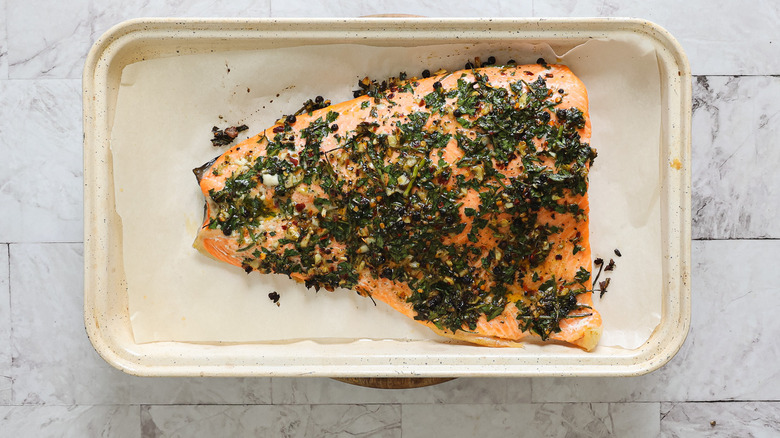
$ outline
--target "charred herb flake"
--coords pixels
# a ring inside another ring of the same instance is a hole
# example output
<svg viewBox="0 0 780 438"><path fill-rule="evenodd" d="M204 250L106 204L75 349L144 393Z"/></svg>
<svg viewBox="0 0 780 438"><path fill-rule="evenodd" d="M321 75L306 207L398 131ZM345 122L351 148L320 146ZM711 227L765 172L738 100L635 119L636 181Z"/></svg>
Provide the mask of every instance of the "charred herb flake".
<svg viewBox="0 0 780 438"><path fill-rule="evenodd" d="M233 126L226 128L223 130L215 126L212 129L213 138L211 139L212 145L216 147L221 146L228 145L233 142L239 133L248 129L247 125L242 124L238 126Z"/></svg>

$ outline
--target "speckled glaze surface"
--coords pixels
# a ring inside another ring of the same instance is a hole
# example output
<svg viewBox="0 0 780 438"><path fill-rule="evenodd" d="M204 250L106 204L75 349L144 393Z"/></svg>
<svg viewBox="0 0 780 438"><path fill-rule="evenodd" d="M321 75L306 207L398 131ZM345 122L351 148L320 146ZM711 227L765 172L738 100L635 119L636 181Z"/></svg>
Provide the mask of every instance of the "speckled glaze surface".
<svg viewBox="0 0 780 438"><path fill-rule="evenodd" d="M234 20L202 20L146 19L127 21L111 29L95 43L87 58L83 78L84 128L85 325L93 346L106 361L130 374L156 376L289 376L308 375L354 377L562 376L639 375L661 367L678 351L687 334L690 318L690 135L691 105L690 72L685 54L675 40L662 28L646 21L625 19L455 19L375 18L302 20L282 19ZM668 121L663 130L660 156L678 158L682 164L680 172L662 172L664 278L662 322L646 344L636 350L556 355L530 354L473 353L447 343L431 348L423 342L364 341L347 344L324 344L312 342L281 344L210 345L173 342L137 344L132 339L122 272L121 229L114 207L111 158L108 142L122 67L137 60L209 51L267 48L317 43L369 41L375 44L419 45L446 42L510 39L524 41L578 41L591 37L607 38L626 33L638 34L656 46L661 73L664 119Z"/></svg>

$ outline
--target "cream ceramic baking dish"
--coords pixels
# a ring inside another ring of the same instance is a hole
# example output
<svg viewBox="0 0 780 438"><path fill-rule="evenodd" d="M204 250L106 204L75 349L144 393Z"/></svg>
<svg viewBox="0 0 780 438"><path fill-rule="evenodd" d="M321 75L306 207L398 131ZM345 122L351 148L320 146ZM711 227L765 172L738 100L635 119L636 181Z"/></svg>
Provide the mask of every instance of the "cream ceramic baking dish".
<svg viewBox="0 0 780 438"><path fill-rule="evenodd" d="M679 44L664 30L649 22L631 19L458 19L374 18L366 19L235 19L148 19L127 21L111 29L94 44L86 63L83 80L84 125L85 235L85 326L96 351L112 365L131 374L154 376L321 376L366 377L553 376L637 375L649 372L665 364L680 348L688 331L690 319L690 157L691 77L687 60ZM382 47L413 47L436 44L469 44L498 41L548 44L561 52L590 39L622 38L627 35L655 48L660 76L660 168L662 287L657 291L662 302L660 323L640 347L631 349L605 348L590 352L564 348L495 349L429 341L406 341L356 339L351 342L227 342L135 342L128 312L127 290L122 265L122 223L117 215L110 139L122 71L126 66L142 60L235 50L263 50L311 45L354 44Z"/></svg>

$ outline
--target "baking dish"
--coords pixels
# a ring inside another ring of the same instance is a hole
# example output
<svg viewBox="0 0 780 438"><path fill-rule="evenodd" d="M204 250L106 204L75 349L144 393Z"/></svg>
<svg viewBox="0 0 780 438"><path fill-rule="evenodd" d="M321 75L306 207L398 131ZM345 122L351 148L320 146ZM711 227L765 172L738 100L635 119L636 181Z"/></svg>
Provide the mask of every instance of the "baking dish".
<svg viewBox="0 0 780 438"><path fill-rule="evenodd" d="M600 375L635 375L652 371L667 362L683 343L690 321L690 130L691 107L690 72L684 53L668 32L647 21L628 19L459 19L375 18L304 20L287 19L215 20L144 19L128 21L113 28L97 41L90 52L84 71L85 287L85 327L96 350L111 364L131 374L162 376L299 376L306 375L356 377L397 376L412 377ZM112 156L109 144L122 71L128 65L143 60L219 51L262 50L309 45L356 44L409 47L462 42L516 41L547 44L561 52L590 39L616 38L629 34L655 46L661 80L662 121L659 151L663 163L672 162L674 166L661 166L663 286L659 292L663 302L661 321L646 343L637 349L605 349L591 353L568 349L492 349L447 343L359 339L346 343L326 343L307 340L289 343L185 342L136 343L130 326L126 286L121 263L122 242L121 221L116 212Z"/></svg>

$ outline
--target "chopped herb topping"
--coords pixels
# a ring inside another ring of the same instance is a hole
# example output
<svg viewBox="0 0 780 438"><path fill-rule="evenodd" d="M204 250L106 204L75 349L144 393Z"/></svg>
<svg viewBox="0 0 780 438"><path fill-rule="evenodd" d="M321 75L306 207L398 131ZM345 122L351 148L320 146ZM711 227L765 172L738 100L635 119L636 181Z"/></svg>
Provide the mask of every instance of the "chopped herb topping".
<svg viewBox="0 0 780 438"><path fill-rule="evenodd" d="M517 318L523 330L529 330L538 334L543 340L548 338L552 333L560 331L559 321L568 317L578 317L569 314L573 311L587 308L577 303L576 295L585 291L585 288L572 290L565 287L561 282L553 277L540 285L535 295L535 299L529 302L523 301L515 302L519 312ZM580 314L584 316L588 314Z"/></svg>
<svg viewBox="0 0 780 438"><path fill-rule="evenodd" d="M561 319L584 316L576 296L590 289L590 269L581 266L573 278L550 277L538 268L549 259L560 259L561 248L554 248L553 242L568 241L573 255L584 250L579 233L570 239L559 237L563 229L551 218L572 217L576 223L586 218L575 197L586 193L588 169L597 154L577 133L586 123L580 108L560 108L561 97L548 87L543 74L533 81L517 80L505 88L491 85L487 76L475 69L454 81L445 81L441 72L431 93L414 95L419 110L391 118L396 93L415 93L416 81L403 75L380 83L364 78L354 96L368 96L359 106L375 118L388 113L389 125L380 124L384 119L361 122L354 130L339 121L339 114L325 109L308 111L314 120L305 125L291 116L273 129L274 138L260 138L266 152L227 177L223 190L211 192L213 217L208 226L239 237L248 270L300 275L309 287L331 289L337 287L358 288L361 274L390 280L408 287L407 300L416 312L416 319L428 321L446 330L474 330L482 314L489 320L499 317L510 303L516 304L518 325L546 339L559 330ZM278 236L264 231L263 221L274 216L289 226ZM310 204L292 201L296 192L310 193L314 198ZM445 160L444 149L458 152L455 162ZM476 193L479 199L464 206L467 196ZM509 174L509 167L523 170Z"/></svg>

